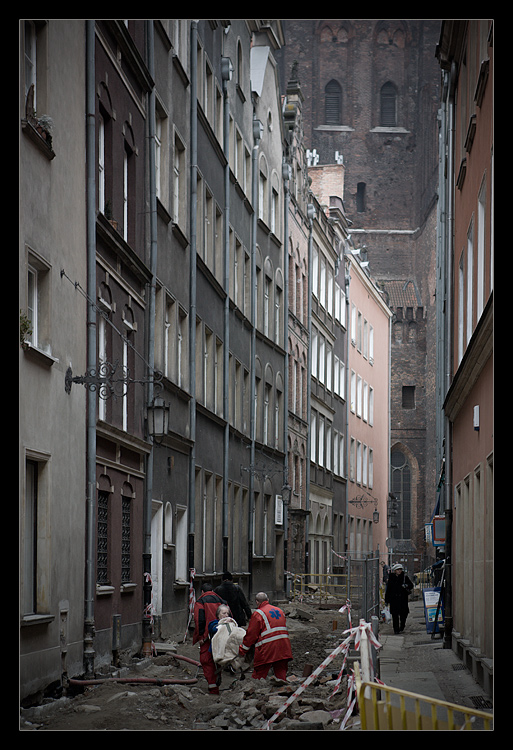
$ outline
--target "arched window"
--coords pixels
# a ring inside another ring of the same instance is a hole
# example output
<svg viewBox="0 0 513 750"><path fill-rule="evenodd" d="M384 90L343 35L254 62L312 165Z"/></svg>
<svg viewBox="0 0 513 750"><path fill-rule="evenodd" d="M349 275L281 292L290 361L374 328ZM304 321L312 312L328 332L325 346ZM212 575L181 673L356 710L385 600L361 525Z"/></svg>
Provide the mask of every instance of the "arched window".
<svg viewBox="0 0 513 750"><path fill-rule="evenodd" d="M380 125L383 127L395 127L397 124L397 92L395 87L392 83L388 82L381 87L380 98Z"/></svg>
<svg viewBox="0 0 513 750"><path fill-rule="evenodd" d="M336 80L332 80L325 86L325 124L330 125L340 125L342 122L342 90L340 85Z"/></svg>
<svg viewBox="0 0 513 750"><path fill-rule="evenodd" d="M407 458L403 452L397 448L392 450L391 457L392 481L392 494L395 495L397 503L397 514L393 516L392 520L396 527L391 529L391 537L398 539L407 539L411 538L411 502L412 498L411 477L411 468Z"/></svg>

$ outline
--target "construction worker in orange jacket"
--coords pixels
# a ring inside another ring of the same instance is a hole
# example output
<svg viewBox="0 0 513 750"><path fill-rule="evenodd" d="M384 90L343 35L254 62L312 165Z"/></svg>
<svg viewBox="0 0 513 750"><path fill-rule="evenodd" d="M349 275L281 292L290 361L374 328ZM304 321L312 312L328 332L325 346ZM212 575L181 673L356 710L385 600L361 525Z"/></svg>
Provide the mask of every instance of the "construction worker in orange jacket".
<svg viewBox="0 0 513 750"><path fill-rule="evenodd" d="M254 670L251 676L256 679L265 679L272 665L275 677L286 680L288 663L293 657L287 628L285 615L281 609L275 606L271 605L266 594L261 592L256 595L257 609L252 612L246 635L239 649L239 654L244 656L248 654L250 648L254 645Z"/></svg>

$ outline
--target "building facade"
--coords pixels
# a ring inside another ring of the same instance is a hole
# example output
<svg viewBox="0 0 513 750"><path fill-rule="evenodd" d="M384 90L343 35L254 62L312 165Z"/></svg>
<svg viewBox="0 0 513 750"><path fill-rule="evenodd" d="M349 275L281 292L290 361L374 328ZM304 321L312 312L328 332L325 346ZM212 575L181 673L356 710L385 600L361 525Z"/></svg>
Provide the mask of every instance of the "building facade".
<svg viewBox="0 0 513 750"><path fill-rule="evenodd" d="M295 60L304 98L305 143L312 167L344 163L344 208L351 221L352 246L366 252L361 261L368 262L371 275L379 284L401 327L411 320L410 338L400 343L392 336L391 403L391 450L403 455L402 467L415 478L410 492L397 499L403 524L390 530L389 538L402 532L388 543L407 554L410 571L421 569L434 552L424 539L424 524L431 519L433 503L435 427L434 412L424 407L434 399L436 341L434 283L436 243L437 157L436 129L439 100L439 78L435 56L441 22L436 20L286 19L283 24L286 43L279 54L286 70ZM403 402L403 391L416 395L413 409L409 400Z"/></svg>
<svg viewBox="0 0 513 750"><path fill-rule="evenodd" d="M367 272L367 266L359 258L360 253L350 252L347 270L349 277L349 320L348 327L350 339L348 362L348 521L348 553L355 558L369 556L378 557L381 564L389 563L388 550L387 508L389 499L390 409L391 358L390 335L392 312L383 299L384 295Z"/></svg>
<svg viewBox="0 0 513 750"><path fill-rule="evenodd" d="M70 21L60 23L26 20L20 23L20 153L19 311L20 315L19 381L19 538L20 697L40 693L47 685L60 682L62 674L75 674L82 669L84 615L85 503L85 464L86 438L84 428L86 392L78 389L71 400L65 392L65 374L70 364L77 373L86 372L87 360L85 328L86 297L73 287L77 280L85 293L87 272L85 251L86 219L84 188L86 177L84 163L85 126L83 96L85 89L85 38L83 26Z"/></svg>
<svg viewBox="0 0 513 750"><path fill-rule="evenodd" d="M286 440L288 461L285 531L286 535L286 570L288 574L301 574L308 570L309 493L307 484L308 474L308 414L309 344L310 340L309 323L311 293L309 282L309 252L312 227L309 210L311 200L303 133L302 96L300 84L293 68L290 72L283 103L285 142L284 158L286 171L285 188L285 240L288 250L288 271L286 291L288 314L288 341L287 436Z"/></svg>
<svg viewBox="0 0 513 750"><path fill-rule="evenodd" d="M491 693L493 681L493 548L493 406L494 171L493 86L493 20L443 20L437 54L443 83L440 124L440 190L437 300L440 344L437 361L439 505L437 511L446 518L445 558L447 579L445 640L462 656L474 675Z"/></svg>
<svg viewBox="0 0 513 750"><path fill-rule="evenodd" d="M304 138L304 99L292 65L281 97L279 58L285 40L280 20L22 20L20 55L21 198L20 225L20 407L21 693L28 701L53 683L64 686L67 677L107 672L129 654L150 655L152 639L188 634L190 595L207 579L215 586L228 568L248 598L263 589L275 600L286 596L288 572L324 573L338 566L350 545L358 554L382 547L379 524L371 523L373 506L355 512L347 487L381 498L383 449L375 463L351 458L349 435L371 450L386 399L379 392L379 420L369 420L373 365L367 349L351 351L349 287L353 289L355 306L381 336L373 351L382 366L389 341L377 318L387 319L380 295L361 264L349 267L349 220L344 202L344 165L332 162L309 174ZM349 357L363 357L353 368L362 378L362 409L351 426ZM350 467L363 467L351 480ZM157 414L168 418L157 428Z"/></svg>

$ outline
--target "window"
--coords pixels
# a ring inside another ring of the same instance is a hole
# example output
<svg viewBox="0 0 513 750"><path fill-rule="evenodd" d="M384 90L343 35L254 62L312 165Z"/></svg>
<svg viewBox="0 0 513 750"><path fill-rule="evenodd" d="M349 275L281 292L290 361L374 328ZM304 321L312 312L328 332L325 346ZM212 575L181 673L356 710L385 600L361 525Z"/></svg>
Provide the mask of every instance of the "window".
<svg viewBox="0 0 513 750"><path fill-rule="evenodd" d="M409 539L411 535L411 470L405 455L400 450L394 449L391 454L392 474L392 492L397 498L398 511L395 519L398 527L391 530L391 536L395 538L405 539Z"/></svg>
<svg viewBox="0 0 513 750"><path fill-rule="evenodd" d="M37 530L38 504L38 464L34 461L27 461L26 470L25 505L23 544L24 549L23 566L23 614L33 614L37 612Z"/></svg>
<svg viewBox="0 0 513 750"><path fill-rule="evenodd" d="M38 333L38 270L31 266L28 267L27 288L27 314L31 327L30 340L33 345L37 347Z"/></svg>
<svg viewBox="0 0 513 750"><path fill-rule="evenodd" d="M173 169L173 186L174 190L173 201L173 222L183 227L185 226L185 211L186 201L184 200L186 181L185 158L185 148L180 138L175 133Z"/></svg>
<svg viewBox="0 0 513 750"><path fill-rule="evenodd" d="M25 96L27 96L31 86L34 85L34 96L33 103L34 111L36 108L36 28L34 22L30 20L25 20L25 46L24 50L25 62Z"/></svg>
<svg viewBox="0 0 513 750"><path fill-rule="evenodd" d="M473 272L474 250L474 236L473 224L471 224L467 237L467 250L466 287L466 299L467 303L466 310L466 343L468 344L472 335L473 329Z"/></svg>
<svg viewBox="0 0 513 750"><path fill-rule="evenodd" d="M366 208L365 206L366 190L366 183L360 181L357 185L356 204L356 208L357 212L365 212Z"/></svg>
<svg viewBox="0 0 513 750"><path fill-rule="evenodd" d="M325 86L325 125L340 125L342 121L342 90L339 83L333 79Z"/></svg>
<svg viewBox="0 0 513 750"><path fill-rule="evenodd" d="M109 286L103 281L100 286L100 291L97 304L99 313L98 318L98 364L101 372L102 365L108 363L113 340L111 339L112 329L109 324L113 308L111 291ZM102 392L102 388L100 388L98 403L99 415L99 419L106 421L107 415L107 400L101 395L105 396L108 394Z"/></svg>
<svg viewBox="0 0 513 750"><path fill-rule="evenodd" d="M477 233L477 318L481 316L484 306L484 287L485 265L485 234L486 184L483 182L478 197L478 210Z"/></svg>
<svg viewBox="0 0 513 750"><path fill-rule="evenodd" d="M102 115L100 113L98 127L98 203L99 211L103 213L105 212L105 121Z"/></svg>
<svg viewBox="0 0 513 750"><path fill-rule="evenodd" d="M464 253L462 252L460 257L458 269L458 349L458 362L461 361L463 354L464 321Z"/></svg>
<svg viewBox="0 0 513 750"><path fill-rule="evenodd" d="M362 402L363 398L362 389L362 378L358 374L357 379L357 404L356 413L358 417L362 417Z"/></svg>
<svg viewBox="0 0 513 750"><path fill-rule="evenodd" d="M27 256L27 317L30 324L31 331L24 338L35 348L50 353L50 279L49 268L44 260L34 252L29 250Z"/></svg>
<svg viewBox="0 0 513 750"><path fill-rule="evenodd" d="M109 583L109 560L108 551L109 529L109 493L106 491L99 491L97 505L97 584L104 585Z"/></svg>
<svg viewBox="0 0 513 750"><path fill-rule="evenodd" d="M395 86L392 83L388 82L381 88L380 97L380 125L383 127L395 127L397 124L397 94Z"/></svg>
<svg viewBox="0 0 513 750"><path fill-rule="evenodd" d="M135 235L134 227L135 221L134 191L135 185L135 160L134 153L131 147L125 141L123 179L123 237L126 242L133 242Z"/></svg>
<svg viewBox="0 0 513 750"><path fill-rule="evenodd" d="M402 386L402 407L405 409L415 409L415 386Z"/></svg>
<svg viewBox="0 0 513 750"><path fill-rule="evenodd" d="M134 357L134 336L137 329L135 322L133 310L126 304L123 314L124 333L123 340L123 372L132 371L135 362ZM129 427L129 407L129 394L125 388L122 399L122 416L123 430L127 431Z"/></svg>
<svg viewBox="0 0 513 750"><path fill-rule="evenodd" d="M132 512L132 498L127 494L123 494L121 499L122 507L121 546L121 582L124 583L130 582L131 578L131 528L132 522L131 518Z"/></svg>

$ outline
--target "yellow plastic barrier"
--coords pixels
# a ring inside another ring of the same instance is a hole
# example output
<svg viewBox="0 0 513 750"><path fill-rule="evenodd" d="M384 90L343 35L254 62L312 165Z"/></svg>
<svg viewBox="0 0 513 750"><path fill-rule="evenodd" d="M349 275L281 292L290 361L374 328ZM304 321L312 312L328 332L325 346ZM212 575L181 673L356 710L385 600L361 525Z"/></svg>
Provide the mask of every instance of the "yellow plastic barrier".
<svg viewBox="0 0 513 750"><path fill-rule="evenodd" d="M485 712L472 709L380 684L361 681L359 665L355 661L355 682L362 730L421 730L425 731L442 730L469 730L476 729L493 730L493 715Z"/></svg>

